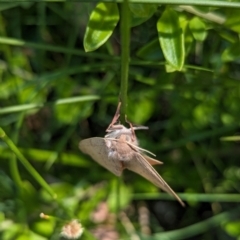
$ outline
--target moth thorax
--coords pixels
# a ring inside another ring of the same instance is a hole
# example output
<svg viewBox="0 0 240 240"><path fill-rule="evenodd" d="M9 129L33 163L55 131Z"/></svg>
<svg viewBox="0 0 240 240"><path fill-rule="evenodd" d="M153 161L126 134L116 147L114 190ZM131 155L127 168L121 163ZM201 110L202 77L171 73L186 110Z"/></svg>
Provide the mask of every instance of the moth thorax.
<svg viewBox="0 0 240 240"><path fill-rule="evenodd" d="M132 152L128 153L122 153L115 151L109 151L108 155L109 159L112 159L121 161L125 162L123 161L128 161L132 160L133 156L133 153Z"/></svg>
<svg viewBox="0 0 240 240"><path fill-rule="evenodd" d="M122 161L130 161L135 153L133 149L128 145L126 141L123 141L122 137L121 139L114 141L116 140L105 140L107 148L108 148L108 158L111 159Z"/></svg>
<svg viewBox="0 0 240 240"><path fill-rule="evenodd" d="M123 141L127 142L134 145L138 146L138 141L135 135L134 137L131 133L131 135L122 134L119 138L120 139Z"/></svg>

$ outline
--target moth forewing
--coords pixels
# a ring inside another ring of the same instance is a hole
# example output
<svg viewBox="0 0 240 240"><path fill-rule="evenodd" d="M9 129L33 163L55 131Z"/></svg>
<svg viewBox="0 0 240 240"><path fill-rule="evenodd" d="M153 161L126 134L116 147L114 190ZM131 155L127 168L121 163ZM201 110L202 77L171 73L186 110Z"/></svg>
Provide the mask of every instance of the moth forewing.
<svg viewBox="0 0 240 240"><path fill-rule="evenodd" d="M164 180L158 173L150 164L149 161L144 158L140 153L136 153L134 159L130 160L132 161L126 162L124 163L124 167L136 173L137 173L151 182L158 187L172 195L179 201L182 206L186 206L185 205L181 199L179 197Z"/></svg>
<svg viewBox="0 0 240 240"><path fill-rule="evenodd" d="M119 159L109 158L109 149L107 146L106 141L104 138L94 137L95 138L90 138L80 141L79 146L80 150L84 153L89 155L99 164L117 176L119 176L122 174L123 166L120 160Z"/></svg>
<svg viewBox="0 0 240 240"><path fill-rule="evenodd" d="M143 153L147 153L155 156L154 154L145 149L140 148L138 145L138 141L135 134L135 130L144 129L148 129L148 127L142 126L134 127L130 122L126 121L130 126L130 128L126 128L125 126L120 124L116 124L119 118L120 114L120 110L121 102L119 102L118 107L112 121L106 130L107 133L104 138L95 137L83 140L79 142L79 147L82 152L87 154L91 156L95 161L108 170L117 176L120 176L122 172L125 168L137 173L151 182L158 187L171 194L179 201L182 206L185 206L183 202L152 166L153 165L162 164L162 162L152 158Z"/></svg>

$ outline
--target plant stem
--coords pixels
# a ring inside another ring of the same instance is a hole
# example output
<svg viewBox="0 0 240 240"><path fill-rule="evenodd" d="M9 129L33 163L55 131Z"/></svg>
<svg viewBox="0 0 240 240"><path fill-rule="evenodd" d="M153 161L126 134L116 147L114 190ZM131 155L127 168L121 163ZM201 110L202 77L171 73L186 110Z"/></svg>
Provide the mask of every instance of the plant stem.
<svg viewBox="0 0 240 240"><path fill-rule="evenodd" d="M42 103L30 103L19 105L4 107L0 108L0 115L9 113L18 112L29 110L37 108L41 108L44 106L58 105L67 104L71 104L79 102L92 101L100 99L100 96L94 95L86 95L88 96L71 97L69 98L59 99L54 102Z"/></svg>
<svg viewBox="0 0 240 240"><path fill-rule="evenodd" d="M234 8L238 8L240 7L240 3L238 2L231 2L224 0L225 1L221 0L146 0L131 0L128 2L135 3L142 3L144 4L149 3L158 4L177 5L190 5L209 6L223 7ZM126 0L103 0L100 2L119 2L121 3L125 1ZM51 2L62 2L66 0L44 0L42 1ZM89 4L91 2L98 2L98 0L88 0Z"/></svg>
<svg viewBox="0 0 240 240"><path fill-rule="evenodd" d="M10 158L9 161L9 166L12 177L17 186L21 189L22 187L22 181L20 173L18 167L16 155L12 153ZM24 113L22 112L19 116L19 118L16 124L14 132L12 139L13 139L13 142L17 143L18 141L19 131L24 118Z"/></svg>
<svg viewBox="0 0 240 240"><path fill-rule="evenodd" d="M191 202L216 202L214 201L223 202L240 202L240 194L234 194L224 193L220 194L200 193L179 193L178 195L182 198L180 199ZM133 200L171 200L176 201L173 197L166 193L136 193L132 195Z"/></svg>
<svg viewBox="0 0 240 240"><path fill-rule="evenodd" d="M56 198L56 195L52 190L48 184L41 176L32 166L28 161L22 154L18 149L16 146L12 141L6 134L2 128L0 128L0 138L2 138L12 151L13 151L20 161L29 172L42 187L54 198Z"/></svg>
<svg viewBox="0 0 240 240"><path fill-rule="evenodd" d="M48 44L41 44L32 42L28 42L21 39L12 38L4 37L0 37L0 43L14 46L26 47L43 50L47 51L58 52L69 54L72 54L81 56L90 57L113 61L118 60L118 57L114 56L105 55L101 53L92 53L90 54L78 49L73 48L73 49L66 48L66 47L50 45Z"/></svg>
<svg viewBox="0 0 240 240"><path fill-rule="evenodd" d="M121 105L121 114L120 118L122 123L125 122L125 118L127 105L127 95L128 83L129 63L129 57L130 37L130 21L129 14L128 1L124 0L122 4L121 5L121 26L120 24L121 32L121 79L120 100L122 104Z"/></svg>

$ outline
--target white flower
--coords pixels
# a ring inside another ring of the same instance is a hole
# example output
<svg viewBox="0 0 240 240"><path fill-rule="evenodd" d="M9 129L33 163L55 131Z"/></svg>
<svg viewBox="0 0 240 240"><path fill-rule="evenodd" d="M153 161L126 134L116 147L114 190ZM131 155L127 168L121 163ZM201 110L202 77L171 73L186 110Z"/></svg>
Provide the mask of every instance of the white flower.
<svg viewBox="0 0 240 240"><path fill-rule="evenodd" d="M80 223L76 220L72 220L72 221L68 223L62 227L61 236L62 236L68 239L78 239L82 234L84 230L84 229Z"/></svg>

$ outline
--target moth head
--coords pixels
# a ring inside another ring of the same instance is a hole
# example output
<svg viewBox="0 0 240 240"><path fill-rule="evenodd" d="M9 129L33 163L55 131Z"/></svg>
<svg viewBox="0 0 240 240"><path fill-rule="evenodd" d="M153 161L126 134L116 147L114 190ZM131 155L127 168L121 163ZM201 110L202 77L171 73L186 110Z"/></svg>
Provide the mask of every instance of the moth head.
<svg viewBox="0 0 240 240"><path fill-rule="evenodd" d="M114 125L107 130L108 134L105 135L105 138L117 138L121 136L123 134L131 134L131 129L129 129L124 126L120 124L116 124L118 125Z"/></svg>

